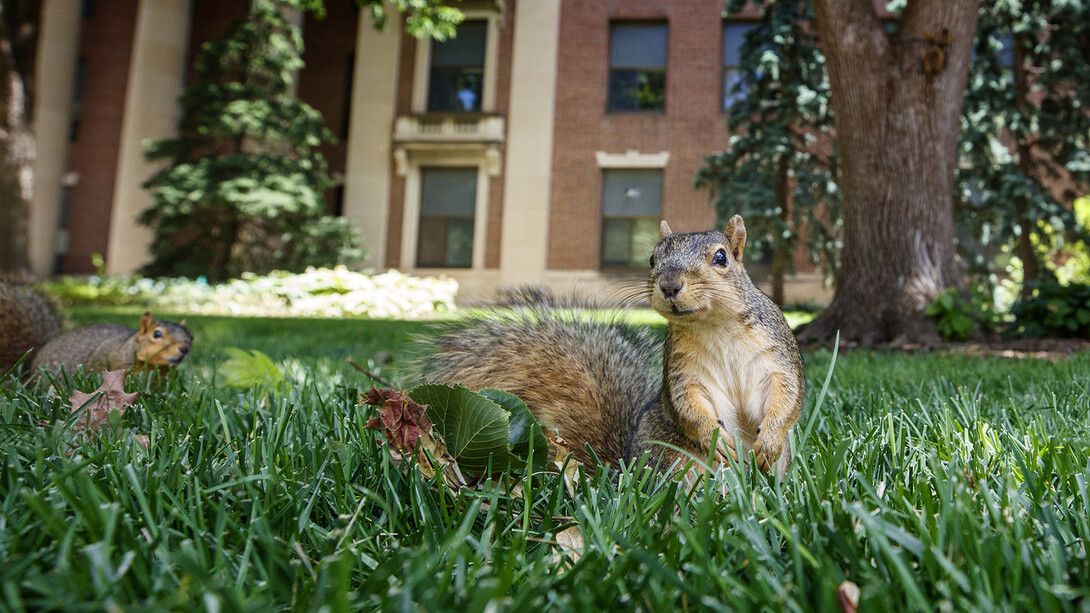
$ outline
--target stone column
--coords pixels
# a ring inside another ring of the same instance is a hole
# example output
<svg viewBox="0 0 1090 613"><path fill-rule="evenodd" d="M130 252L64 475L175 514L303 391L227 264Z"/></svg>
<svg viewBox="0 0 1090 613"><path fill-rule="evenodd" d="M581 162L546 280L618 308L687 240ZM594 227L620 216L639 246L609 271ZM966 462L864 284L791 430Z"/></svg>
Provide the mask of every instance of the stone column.
<svg viewBox="0 0 1090 613"><path fill-rule="evenodd" d="M344 185L344 214L362 234L364 246L370 254L364 264L382 271L385 266L386 241L389 212L392 126L394 121L399 59L399 39L397 19L384 32L376 30L369 11L360 11L355 59Z"/></svg>
<svg viewBox="0 0 1090 613"><path fill-rule="evenodd" d="M543 281L546 267L548 244L548 229L559 28L560 0L535 0L518 4L516 11L504 183L504 201L500 261L500 284L512 284Z"/></svg>
<svg viewBox="0 0 1090 613"><path fill-rule="evenodd" d="M152 204L152 197L140 186L155 170L154 166L145 161L143 140L173 136L179 111L177 99L184 86L191 17L190 0L142 0L139 7L126 95L107 255L107 271L112 274L130 274L149 260L148 248L152 237L151 230L137 224L136 217Z"/></svg>
<svg viewBox="0 0 1090 613"><path fill-rule="evenodd" d="M57 250L58 228L63 190L62 182L67 165L68 139L75 82L75 73L79 47L81 20L80 0L49 0L43 4L36 62L38 74L50 76L38 80L34 114L34 131L37 142L37 159L34 181L34 194L29 213L29 243L31 268L35 275L46 276L52 273Z"/></svg>

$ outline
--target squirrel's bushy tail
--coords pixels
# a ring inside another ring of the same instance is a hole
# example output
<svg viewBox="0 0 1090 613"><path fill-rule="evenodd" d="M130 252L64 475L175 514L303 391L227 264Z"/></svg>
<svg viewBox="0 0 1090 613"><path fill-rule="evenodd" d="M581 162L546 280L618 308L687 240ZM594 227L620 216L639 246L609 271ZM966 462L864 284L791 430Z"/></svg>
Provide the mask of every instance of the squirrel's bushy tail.
<svg viewBox="0 0 1090 613"><path fill-rule="evenodd" d="M59 333L62 327L60 320L52 306L44 297L22 284L0 280L0 375L5 373L20 360L27 351L40 347Z"/></svg>
<svg viewBox="0 0 1090 613"><path fill-rule="evenodd" d="M532 288L518 292L426 340L432 351L417 361L414 378L421 382L460 383L472 389L497 388L517 395L530 407L548 435L555 430L583 463L589 461L584 445L592 443L601 460L614 463L631 455L639 410L658 395L661 345L648 331L624 324L617 315L600 311L596 305L576 299L560 299Z"/></svg>

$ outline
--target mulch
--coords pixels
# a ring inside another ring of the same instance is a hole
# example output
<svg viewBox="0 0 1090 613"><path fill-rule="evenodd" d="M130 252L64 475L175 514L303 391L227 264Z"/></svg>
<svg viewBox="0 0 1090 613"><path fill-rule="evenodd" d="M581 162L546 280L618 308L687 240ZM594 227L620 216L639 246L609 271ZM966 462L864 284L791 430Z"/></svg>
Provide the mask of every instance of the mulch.
<svg viewBox="0 0 1090 613"><path fill-rule="evenodd" d="M907 353L954 354L991 357L1058 360L1080 353L1090 351L1090 339L1042 338L1009 338L996 336L980 340L966 342L944 343L929 347L914 345L889 345L874 347L860 347L849 345L841 345L840 351L866 350L895 351ZM800 348L805 352L831 347L831 343L810 343L800 343Z"/></svg>
<svg viewBox="0 0 1090 613"><path fill-rule="evenodd" d="M1069 357L1077 353L1090 351L1090 339L1036 338L1020 338L1018 339L1001 339L975 342L951 343L940 346L937 350L967 355L1056 360Z"/></svg>

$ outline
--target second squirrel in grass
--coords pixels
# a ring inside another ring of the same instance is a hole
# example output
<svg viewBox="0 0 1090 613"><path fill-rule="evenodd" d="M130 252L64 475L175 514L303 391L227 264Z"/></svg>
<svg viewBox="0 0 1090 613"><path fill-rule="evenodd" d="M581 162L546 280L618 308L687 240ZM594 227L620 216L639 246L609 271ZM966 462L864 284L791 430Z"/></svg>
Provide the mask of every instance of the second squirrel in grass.
<svg viewBox="0 0 1090 613"><path fill-rule="evenodd" d="M193 333L183 324L156 320L149 311L140 318L139 330L115 324L98 324L81 327L58 335L60 326L54 313L40 296L26 289L0 282L0 374L6 372L28 351L32 351L28 373L43 368L56 372L62 369L71 372L80 364L89 371L107 368L157 369L163 372L179 364L187 357L193 343Z"/></svg>
<svg viewBox="0 0 1090 613"><path fill-rule="evenodd" d="M663 347L645 331L576 312L578 306L529 289L502 306L514 307L514 314L487 314L435 337L435 352L421 360L419 378L476 388L493 387L513 393L526 402L547 432L555 430L584 464L592 460L584 449L588 444L598 458L615 465L649 452L669 464L686 456L656 442L665 442L701 459L708 458L715 431L719 431L715 459L744 458L752 450L759 469L785 475L791 456L787 434L799 418L805 394L803 367L795 337L778 307L753 285L742 264L746 233L741 216L735 215L723 231L673 233L663 220L660 241L654 249L646 290L651 306L669 321ZM661 378L654 370L661 354Z"/></svg>

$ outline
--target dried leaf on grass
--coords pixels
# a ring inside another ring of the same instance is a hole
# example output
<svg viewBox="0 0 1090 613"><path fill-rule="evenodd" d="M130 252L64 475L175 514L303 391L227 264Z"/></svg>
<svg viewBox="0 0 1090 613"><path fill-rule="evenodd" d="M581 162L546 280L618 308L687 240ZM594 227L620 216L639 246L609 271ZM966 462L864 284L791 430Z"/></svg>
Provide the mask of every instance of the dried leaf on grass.
<svg viewBox="0 0 1090 613"><path fill-rule="evenodd" d="M572 451L565 441L558 434L553 437L553 445L555 449L555 457L553 463L558 471L562 474L565 485L570 495L575 496L575 488L578 483L577 476L579 463L574 459Z"/></svg>
<svg viewBox="0 0 1090 613"><path fill-rule="evenodd" d="M584 538L578 526L572 526L556 534L555 538L558 552L569 556L573 563L578 561L582 554L584 547Z"/></svg>
<svg viewBox="0 0 1090 613"><path fill-rule="evenodd" d="M432 424L425 414L426 406L413 401L405 391L373 388L365 395L361 394L361 403L378 407L378 415L369 420L365 427L383 432L393 458L398 461L408 458L414 460L423 475L428 479L436 477L436 466L442 471L443 478L449 486L456 488L464 486L466 482L455 460L450 454L442 437L435 433ZM435 460L434 467L429 457Z"/></svg>
<svg viewBox="0 0 1090 613"><path fill-rule="evenodd" d="M103 372L103 382L99 388L93 392L89 393L77 390L72 393L69 400L73 413L84 411L71 431L75 433L87 432L93 434L109 422L111 412L116 411L120 417L140 396L140 392L126 393L123 388L125 369Z"/></svg>

